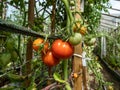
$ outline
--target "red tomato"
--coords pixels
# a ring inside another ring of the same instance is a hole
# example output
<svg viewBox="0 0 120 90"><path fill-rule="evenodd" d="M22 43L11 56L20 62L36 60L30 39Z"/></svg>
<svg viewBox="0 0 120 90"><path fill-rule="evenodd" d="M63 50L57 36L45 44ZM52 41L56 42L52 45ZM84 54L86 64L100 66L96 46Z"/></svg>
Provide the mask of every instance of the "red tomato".
<svg viewBox="0 0 120 90"><path fill-rule="evenodd" d="M70 57L71 57L74 52L74 48L73 47L69 42L63 41L60 39L58 39L54 41L52 45L52 49L53 55L57 57L57 58L61 58L66 59Z"/></svg>
<svg viewBox="0 0 120 90"><path fill-rule="evenodd" d="M47 52L45 55L44 53L42 59L45 64L50 67L57 65L60 61L60 59L56 58L53 54L51 50L47 51Z"/></svg>

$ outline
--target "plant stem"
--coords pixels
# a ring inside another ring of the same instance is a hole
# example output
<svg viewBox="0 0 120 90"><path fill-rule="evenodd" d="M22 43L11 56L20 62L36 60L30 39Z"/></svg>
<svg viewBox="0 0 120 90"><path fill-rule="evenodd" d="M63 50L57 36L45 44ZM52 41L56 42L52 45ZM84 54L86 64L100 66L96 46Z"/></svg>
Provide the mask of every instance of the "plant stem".
<svg viewBox="0 0 120 90"><path fill-rule="evenodd" d="M68 35L70 33L69 28L70 24L70 20L68 16L67 17L67 29Z"/></svg>
<svg viewBox="0 0 120 90"><path fill-rule="evenodd" d="M64 72L64 80L67 80L68 78L68 60L63 60L63 64Z"/></svg>
<svg viewBox="0 0 120 90"><path fill-rule="evenodd" d="M63 59L63 63L64 73L64 80L67 81L68 77L68 59L64 60ZM65 86L67 90L71 90L69 83L68 84L67 82Z"/></svg>
<svg viewBox="0 0 120 90"><path fill-rule="evenodd" d="M66 11L70 19L70 21L73 21L73 17L70 9L69 6L68 0L62 0L63 4L64 3Z"/></svg>
<svg viewBox="0 0 120 90"><path fill-rule="evenodd" d="M73 30L71 29L69 29L69 25L70 27L73 23L73 19L74 21L72 13L69 6L68 0L62 0L63 4L64 3L67 15L67 27L68 35L70 32L73 36Z"/></svg>

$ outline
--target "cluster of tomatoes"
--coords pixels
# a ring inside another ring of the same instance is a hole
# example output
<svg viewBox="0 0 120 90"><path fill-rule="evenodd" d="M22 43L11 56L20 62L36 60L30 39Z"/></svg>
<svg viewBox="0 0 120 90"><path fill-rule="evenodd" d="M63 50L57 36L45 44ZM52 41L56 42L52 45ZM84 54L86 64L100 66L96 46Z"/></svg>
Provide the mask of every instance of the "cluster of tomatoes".
<svg viewBox="0 0 120 90"><path fill-rule="evenodd" d="M51 67L56 65L61 61L59 60L66 59L72 56L74 52L74 48L68 41L64 41L61 39L57 39L52 42L51 46L50 47L49 43L44 41L45 40L41 38L37 38L39 39L34 40L33 45L33 49L36 51L38 51L40 48L40 46L43 46L41 50L40 49L41 53L42 57L42 61L48 66Z"/></svg>
<svg viewBox="0 0 120 90"><path fill-rule="evenodd" d="M82 36L86 34L87 32L87 28L84 26L81 27L79 23L75 23L77 24L73 26L73 28L74 34L69 37L67 41L63 41L62 39L57 39L53 41L51 45L46 41L43 40L45 39L39 38L35 40L34 40L33 44L33 48L35 51L39 51L37 50L41 51L42 59L45 64L50 67L57 65L61 60L69 58L73 55L74 51L74 46L79 44L82 40ZM91 43L93 41L92 39ZM42 45L42 50L41 48Z"/></svg>

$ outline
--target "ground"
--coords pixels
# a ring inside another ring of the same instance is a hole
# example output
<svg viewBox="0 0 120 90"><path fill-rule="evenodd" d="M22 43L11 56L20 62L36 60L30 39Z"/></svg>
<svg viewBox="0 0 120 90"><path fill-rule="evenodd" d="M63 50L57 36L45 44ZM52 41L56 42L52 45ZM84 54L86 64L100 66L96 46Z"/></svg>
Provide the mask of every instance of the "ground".
<svg viewBox="0 0 120 90"><path fill-rule="evenodd" d="M113 84L114 90L120 90L120 81L119 81L112 75L111 74L106 68L103 64L102 66L103 66L102 74L103 73L105 81L112 82Z"/></svg>

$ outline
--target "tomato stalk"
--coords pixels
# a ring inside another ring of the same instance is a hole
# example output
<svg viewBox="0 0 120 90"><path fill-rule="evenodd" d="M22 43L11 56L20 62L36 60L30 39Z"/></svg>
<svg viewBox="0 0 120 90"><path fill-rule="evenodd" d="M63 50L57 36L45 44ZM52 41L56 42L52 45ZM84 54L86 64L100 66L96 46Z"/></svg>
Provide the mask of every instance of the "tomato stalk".
<svg viewBox="0 0 120 90"><path fill-rule="evenodd" d="M63 4L64 3L66 11L70 19L70 21L73 21L73 17L71 12L69 6L68 0L62 0Z"/></svg>
<svg viewBox="0 0 120 90"><path fill-rule="evenodd" d="M73 22L73 17L71 12L69 6L68 0L62 0L63 4L64 3L67 15L67 30L69 35L71 33L73 36L73 30L72 30L69 28ZM63 61L63 66L64 68L63 67L64 75L64 80L67 81L68 77L68 59L64 60ZM65 86L65 87L67 90L71 90L69 83L68 82Z"/></svg>
<svg viewBox="0 0 120 90"><path fill-rule="evenodd" d="M70 29L70 31L69 30L69 26L71 26L74 20L73 17L72 13L70 9L70 7L68 1L69 0L62 0L63 4L64 3L67 15L68 15L67 18L67 27L68 33L69 31L73 36L73 33L74 35L73 30Z"/></svg>
<svg viewBox="0 0 120 90"><path fill-rule="evenodd" d="M70 21L69 17L67 15L67 29L68 35L70 33L69 29Z"/></svg>
<svg viewBox="0 0 120 90"><path fill-rule="evenodd" d="M64 75L64 80L67 80L68 78L68 59L64 60L63 59L63 63Z"/></svg>
<svg viewBox="0 0 120 90"><path fill-rule="evenodd" d="M66 60L63 60L63 64L64 72L64 80L67 81L68 77L68 59L64 59ZM67 90L71 90L71 88L69 84L70 83L66 83L65 87Z"/></svg>

